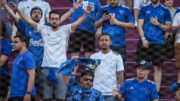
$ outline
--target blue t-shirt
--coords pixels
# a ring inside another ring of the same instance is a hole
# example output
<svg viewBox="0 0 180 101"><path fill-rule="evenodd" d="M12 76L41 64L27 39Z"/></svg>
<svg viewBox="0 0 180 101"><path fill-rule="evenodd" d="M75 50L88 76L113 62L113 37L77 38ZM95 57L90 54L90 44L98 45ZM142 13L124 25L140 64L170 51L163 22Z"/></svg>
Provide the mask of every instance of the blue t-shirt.
<svg viewBox="0 0 180 101"><path fill-rule="evenodd" d="M69 84L68 85L70 93L70 101L104 101L104 99L101 94L102 93L96 90L92 87L88 90L83 89L80 84L80 83L75 82L75 78L73 77L72 76L69 80Z"/></svg>
<svg viewBox="0 0 180 101"><path fill-rule="evenodd" d="M11 83L10 97L17 97L24 96L26 93L28 86L28 79L29 79L27 71L29 69L34 69L36 68L35 63L35 61L33 57L33 54L27 50L27 51L22 54L17 56L14 61L13 64L12 74ZM35 95L36 91L35 93L35 86L34 84L31 95Z"/></svg>
<svg viewBox="0 0 180 101"><path fill-rule="evenodd" d="M132 78L132 79L125 80L121 86L119 91L122 96L125 97L125 101L153 101L154 99L158 99L158 94L157 89L155 83L147 79L145 81L141 82L139 82L136 78Z"/></svg>
<svg viewBox="0 0 180 101"><path fill-rule="evenodd" d="M174 16L178 13L180 12L180 6L176 11L174 15Z"/></svg>
<svg viewBox="0 0 180 101"><path fill-rule="evenodd" d="M12 49L11 43L6 39L4 37L1 41L1 47L2 45L1 54L4 55L5 55L9 57ZM0 68L0 73L5 75L9 75L8 61L7 59L6 63L1 67L3 68Z"/></svg>
<svg viewBox="0 0 180 101"><path fill-rule="evenodd" d="M148 4L150 5L144 6L142 7L139 12L138 19L144 19L144 23L143 28L145 38L151 43L156 44L164 44L164 31L157 26L156 26L152 24L151 25L150 19L153 17L157 17L159 23L160 22L161 24L165 24L166 21L171 21L171 16L170 11L161 4L160 3L157 7L153 7L152 4Z"/></svg>
<svg viewBox="0 0 180 101"><path fill-rule="evenodd" d="M112 46L117 46L126 47L126 43L125 41L126 37L125 32L126 34L125 28L121 27L122 26L112 25L110 24L110 20L105 21L103 22L103 26L102 33L106 33L110 34L112 39L111 38L112 42ZM102 8L98 14L96 18L96 21L100 20L104 13L103 14L103 10L108 10L109 14L113 14L113 13L115 14L115 18L119 21L123 22L127 22L134 23L133 15L132 14L131 10L127 7L123 5L121 5L119 6L114 8L109 5L103 7Z"/></svg>
<svg viewBox="0 0 180 101"><path fill-rule="evenodd" d="M95 30L94 25L97 12L100 10L101 6L100 2L98 1L100 0L83 0L83 2L79 8L75 10L75 11L72 15L72 17L70 21L70 23L73 23L79 19L77 18L79 18L86 12L82 9L85 8L89 5L92 6L93 6L93 11L91 11L88 15L86 19L78 28L79 29L87 31L91 33L95 33ZM76 1L78 0L74 0Z"/></svg>
<svg viewBox="0 0 180 101"><path fill-rule="evenodd" d="M41 34L37 32L28 24L23 20L21 19L19 19L19 21L17 25L18 31L22 34L23 34L27 35L30 39L30 43L28 49L34 56L35 60L36 60L36 64L39 66L41 66L43 58L44 48L43 42Z"/></svg>

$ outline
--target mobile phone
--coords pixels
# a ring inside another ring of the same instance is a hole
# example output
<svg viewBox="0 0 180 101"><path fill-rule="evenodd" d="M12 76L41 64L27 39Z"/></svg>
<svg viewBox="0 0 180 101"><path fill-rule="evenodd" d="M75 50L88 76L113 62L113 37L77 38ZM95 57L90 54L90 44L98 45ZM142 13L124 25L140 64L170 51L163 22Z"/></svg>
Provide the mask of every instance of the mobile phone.
<svg viewBox="0 0 180 101"><path fill-rule="evenodd" d="M104 9L103 12L103 13L108 14L109 14L108 10Z"/></svg>

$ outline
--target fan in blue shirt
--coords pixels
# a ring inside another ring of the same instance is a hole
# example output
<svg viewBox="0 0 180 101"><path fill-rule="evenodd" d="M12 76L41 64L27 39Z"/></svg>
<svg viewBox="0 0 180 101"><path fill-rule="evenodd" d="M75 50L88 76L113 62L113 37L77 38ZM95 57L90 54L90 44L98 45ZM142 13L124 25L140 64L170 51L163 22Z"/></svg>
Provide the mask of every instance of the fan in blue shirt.
<svg viewBox="0 0 180 101"><path fill-rule="evenodd" d="M8 91L8 89L10 81L9 71L8 64L9 57L12 49L11 43L6 39L4 38L6 31L6 27L4 23L2 23L1 30L2 28L2 33L0 37L1 39L1 48L0 63L0 101L4 101L6 98Z"/></svg>
<svg viewBox="0 0 180 101"><path fill-rule="evenodd" d="M113 95L114 95L116 99L121 99L123 96L125 99L125 101L158 101L158 94L157 89L155 83L147 79L148 75L150 72L150 66L149 62L148 62L144 60L140 61L137 65L136 71L137 73L137 77L135 78L130 79L123 81L125 82L121 85L120 89L118 88L114 90L113 91Z"/></svg>
<svg viewBox="0 0 180 101"><path fill-rule="evenodd" d="M78 9L76 9L72 15L72 17L70 21L70 23L72 23L76 21L77 21L77 19L81 17L85 12L83 9L87 7L88 5L93 6L93 10L91 12L87 17L86 20L77 28L91 33L95 33L94 22L95 24L95 17L96 15L99 11L101 7L101 5L99 1L100 0L83 0L82 4L81 5ZM79 1L77 0L76 0L74 1Z"/></svg>
<svg viewBox="0 0 180 101"><path fill-rule="evenodd" d="M35 87L34 83L35 79L35 70L36 66L35 65L35 61L32 53L30 53L27 49L27 48L29 44L29 37L24 35L16 35L15 37L14 46L14 50L18 52L18 56L15 59L13 63L12 76L11 80L10 93L10 101L15 101L17 99L22 99L20 101L23 99L25 100L23 101L30 101L31 98L30 97L35 95Z"/></svg>
<svg viewBox="0 0 180 101"><path fill-rule="evenodd" d="M117 46L126 47L126 43L125 41L126 37L125 32L126 34L125 28L128 27L134 27L134 21L133 16L131 10L127 7L123 5L119 5L115 7L110 6L112 5L108 5L103 7L102 8L98 14L96 18L97 23L96 21L95 25L99 24L98 23L98 21L100 21L105 13L103 11L107 10L110 16L114 15L115 19L118 20L119 23L113 23L112 24L111 19L106 20L101 23L102 27L102 33L106 33L110 34L112 39L111 38L112 42L112 46ZM121 23L123 23L130 24L127 26L123 25L123 24L121 26ZM97 28L101 26L96 26Z"/></svg>
<svg viewBox="0 0 180 101"><path fill-rule="evenodd" d="M171 15L167 7L166 9L162 4L160 4L156 7L153 6L152 3L146 6L143 6L140 10L138 17L139 20L144 19L143 27L144 35L145 39L150 43L155 44L164 44L164 34L166 30L167 32L168 28L166 28L166 26L164 26L165 28L163 28L163 25L167 25L166 24L167 22L171 22ZM153 18L157 20L157 22L153 23L152 21L151 23L152 19Z"/></svg>
<svg viewBox="0 0 180 101"><path fill-rule="evenodd" d="M112 44L111 47L112 50L120 54L121 54L124 63L126 59L126 33L125 28L134 28L134 21L133 16L131 11L128 7L119 4L119 0L110 0L109 3L109 5L102 7L100 11L97 15L95 25L96 28L100 28L102 25L102 33L107 33L111 35Z"/></svg>
<svg viewBox="0 0 180 101"><path fill-rule="evenodd" d="M12 48L11 44L7 39L3 38L1 39L1 43L2 49L1 50L1 54L7 56L7 61L5 61L4 65L0 66L0 74L3 74L9 76L8 62L8 58L10 55Z"/></svg>
<svg viewBox="0 0 180 101"><path fill-rule="evenodd" d="M102 97L101 92L100 92L96 90L92 87L94 75L92 71L86 70L88 71L84 71L81 75L80 79L80 83L76 82L74 77L72 77L69 79L69 83L68 85L70 93L70 101L104 101L104 98Z"/></svg>

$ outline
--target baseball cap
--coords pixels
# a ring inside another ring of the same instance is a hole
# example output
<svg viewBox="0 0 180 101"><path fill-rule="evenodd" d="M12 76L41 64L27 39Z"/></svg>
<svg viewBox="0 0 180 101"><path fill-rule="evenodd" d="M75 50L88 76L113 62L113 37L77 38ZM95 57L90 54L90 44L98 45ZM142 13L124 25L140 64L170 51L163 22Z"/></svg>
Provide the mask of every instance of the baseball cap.
<svg viewBox="0 0 180 101"><path fill-rule="evenodd" d="M144 68L149 70L150 68L150 63L144 60L139 61L136 65L136 67L143 66Z"/></svg>

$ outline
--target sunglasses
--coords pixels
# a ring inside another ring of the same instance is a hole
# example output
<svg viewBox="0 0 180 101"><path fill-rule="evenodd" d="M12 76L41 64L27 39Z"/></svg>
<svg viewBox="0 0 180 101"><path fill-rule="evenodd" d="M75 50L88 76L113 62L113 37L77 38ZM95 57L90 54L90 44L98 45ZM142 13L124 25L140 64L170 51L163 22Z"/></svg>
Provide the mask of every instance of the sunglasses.
<svg viewBox="0 0 180 101"><path fill-rule="evenodd" d="M93 79L85 78L84 77L84 81L88 81L89 80L91 82L93 82Z"/></svg>

